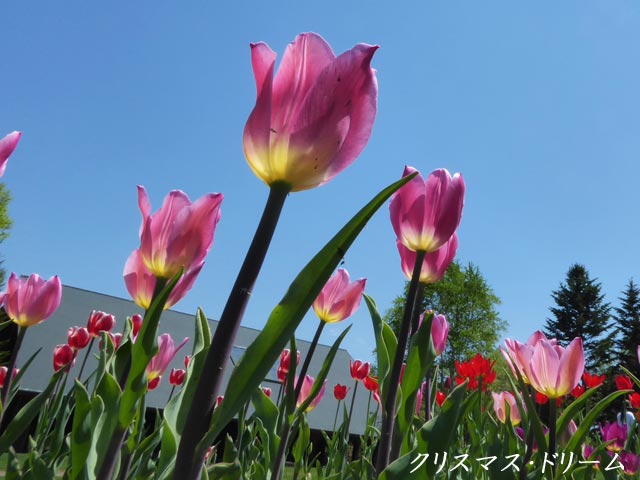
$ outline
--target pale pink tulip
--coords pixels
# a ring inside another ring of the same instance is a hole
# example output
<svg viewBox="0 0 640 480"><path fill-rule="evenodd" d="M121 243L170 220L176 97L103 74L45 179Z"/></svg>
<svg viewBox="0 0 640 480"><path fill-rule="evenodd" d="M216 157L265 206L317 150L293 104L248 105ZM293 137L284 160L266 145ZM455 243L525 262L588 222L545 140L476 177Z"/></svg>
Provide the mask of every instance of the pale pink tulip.
<svg viewBox="0 0 640 480"><path fill-rule="evenodd" d="M138 203L142 215L140 255L146 266L158 278L171 278L182 268L187 271L201 264L212 245L216 226L220 217L220 205L223 198L222 194L207 194L192 203L183 191L172 191L167 195L161 208L155 213L151 215L151 206L144 187L138 186Z"/></svg>
<svg viewBox="0 0 640 480"><path fill-rule="evenodd" d="M158 385L160 377L162 376L179 350L187 343L188 338L186 338L176 347L174 346L174 342L171 336L165 333L158 337L158 352L151 360L146 369L147 379L149 383L149 389L153 389Z"/></svg>
<svg viewBox="0 0 640 480"><path fill-rule="evenodd" d="M419 277L420 283L427 284L432 284L441 280L456 254L458 245L458 239L455 233L450 239L436 251L425 254ZM408 280L411 280L416 259L417 253L405 247L399 239L396 242L401 259L401 265L403 273Z"/></svg>
<svg viewBox="0 0 640 480"><path fill-rule="evenodd" d="M15 149L21 136L21 132L14 131L6 136L0 140L0 178L4 175L8 159L11 155Z"/></svg>
<svg viewBox="0 0 640 480"><path fill-rule="evenodd" d="M339 269L327 282L313 304L314 311L321 320L327 323L334 323L342 321L352 315L359 307L367 279L360 279L351 283L348 272L344 269Z"/></svg>
<svg viewBox="0 0 640 480"><path fill-rule="evenodd" d="M311 392L312 387L315 381L315 379L309 375L305 375L297 402L298 407L308 398ZM309 405L304 412L308 412L314 409L320 402L326 390L327 380L325 380L318 394ZM298 384L298 378L296 377L294 384Z"/></svg>
<svg viewBox="0 0 640 480"><path fill-rule="evenodd" d="M143 261L139 250L134 250L127 260L125 264L123 275L126 287L134 302L146 311L150 306L157 280L156 278L147 267ZM177 303L186 295L193 285L205 262L201 262L185 271L180 279L176 284L163 308L168 309Z"/></svg>
<svg viewBox="0 0 640 480"><path fill-rule="evenodd" d="M7 289L0 297L9 318L20 327L29 327L37 324L49 318L59 306L61 300L62 288L60 280L57 276L52 277L46 281L34 273L26 279L17 277L13 272L7 281Z"/></svg>
<svg viewBox="0 0 640 480"><path fill-rule="evenodd" d="M439 169L432 172L425 181L420 174L415 177L393 194L390 206L390 215L393 228L398 240L409 249L415 251L434 252L442 246L452 237L460 222L464 201L465 185L462 177L458 172L452 177L446 169ZM403 175L404 177L418 171L412 167L406 166Z"/></svg>
<svg viewBox="0 0 640 480"><path fill-rule="evenodd" d="M579 382L584 371L584 357L582 339L577 337L570 343L566 349L550 341L542 339L538 340L534 346L520 344L516 346L516 360L523 370L530 383L535 390L551 399L555 399L568 394Z"/></svg>
<svg viewBox="0 0 640 480"><path fill-rule="evenodd" d="M516 370L512 362L512 358L516 363L515 366L517 367L525 383L528 384L529 382L524 370L520 364L516 353L517 351L517 347L522 344L516 340L506 338L505 341L505 347L500 347L500 351L501 353L514 375L516 375ZM533 347L540 340L550 341L553 345L557 345L557 339L547 339L543 332L537 330L528 339L525 344Z"/></svg>
<svg viewBox="0 0 640 480"><path fill-rule="evenodd" d="M516 400L513 394L507 391L505 391L498 393L492 392L493 402L493 409L496 416L501 423L506 423L506 407L508 404L509 412L509 417L512 425L516 426L520 423L521 419L520 411L519 411Z"/></svg>
<svg viewBox="0 0 640 480"><path fill-rule="evenodd" d="M243 144L245 156L253 172L270 187L275 183L284 183L293 191L309 189L326 183L353 162L364 148L370 136L377 109L377 84L374 70L369 66L377 46L361 44L336 57L327 43L316 33L302 33L288 46L274 79L276 54L263 42L251 44L251 57L257 92L257 101L244 129Z"/></svg>

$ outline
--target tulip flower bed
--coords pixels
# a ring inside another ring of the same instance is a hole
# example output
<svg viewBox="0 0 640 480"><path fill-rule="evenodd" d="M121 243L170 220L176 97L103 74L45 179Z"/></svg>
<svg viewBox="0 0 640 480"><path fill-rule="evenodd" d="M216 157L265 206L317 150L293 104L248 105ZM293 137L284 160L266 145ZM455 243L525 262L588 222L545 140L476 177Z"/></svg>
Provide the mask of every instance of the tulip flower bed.
<svg viewBox="0 0 640 480"><path fill-rule="evenodd" d="M165 370L188 339L178 344L162 330L162 311L178 303L191 288L203 266L221 215L222 194L210 193L192 202L184 192L172 190L154 213L144 188L138 186L138 205L142 218L138 246L124 263L124 282L132 298L146 313L128 318L117 334L113 315L92 311L86 326L70 328L66 342L53 350L53 374L46 388L17 410L15 399L33 356L17 366L17 354L28 330L51 316L61 303L60 278L20 277L12 273L1 301L9 319L18 326L18 338L7 366L0 367L0 455L6 459L5 478L126 479L269 479L292 478L346 479L465 478L473 479L610 478L636 474L640 466L635 412L640 408L639 380L627 372L616 380L618 390L606 396L598 395L603 378L586 373L581 338L564 346L536 331L525 343L507 339L502 352L510 368L508 391L491 391L496 375L495 364L479 355L456 364L457 377L444 383L437 362L446 345L449 328L445 312L421 312L423 285L439 281L456 254L465 190L463 177L439 168L424 178L417 169L406 167L401 178L380 191L305 265L273 310L263 328L237 364L229 366L232 345L288 194L316 187L329 181L356 159L369 140L377 109L377 81L370 64L377 47L361 44L336 57L322 37L311 33L299 35L289 46L276 73L276 55L264 42L251 45L251 58L258 96L243 134L244 153L252 171L269 187L269 196L254 237L213 335L203 311L195 313L193 348L180 369ZM391 226L396 235L401 268L410 282L400 331L395 332L382 320L373 299L364 293L366 279L352 280L345 269L335 269L366 223L389 198ZM309 374L310 361L326 324L344 321L358 308L363 297L370 314L376 341L375 374L369 362L353 361L349 367L353 384L328 387L338 401L332 431L323 432L322 456L313 444L307 415L327 394L327 374L349 326L336 339L315 378ZM295 346L295 330L311 307L320 321L308 352L303 359ZM357 389L369 391L368 419L364 433L354 445L350 433ZM165 378L173 385L168 404L154 420L146 415L146 395ZM0 141L0 176L21 137L16 131ZM276 399L261 383L275 363L282 388ZM630 405L617 420L602 418L606 409L627 399ZM12 446L27 432L30 451L19 454ZM84 370L90 354L99 358L96 370ZM222 435L231 421L237 422L237 436ZM223 388L223 371L233 368L229 383Z"/></svg>

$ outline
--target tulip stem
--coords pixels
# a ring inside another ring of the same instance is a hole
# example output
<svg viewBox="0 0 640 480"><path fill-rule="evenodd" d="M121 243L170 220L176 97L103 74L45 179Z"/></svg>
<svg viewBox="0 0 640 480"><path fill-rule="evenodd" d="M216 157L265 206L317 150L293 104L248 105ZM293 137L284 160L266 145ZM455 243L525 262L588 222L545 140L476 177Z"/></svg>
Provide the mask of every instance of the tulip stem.
<svg viewBox="0 0 640 480"><path fill-rule="evenodd" d="M548 403L549 407L549 458L554 458L554 454L556 453L556 433L557 411L557 404L555 398L551 398ZM551 466L552 474L551 478L554 478L555 474L555 462L552 462Z"/></svg>
<svg viewBox="0 0 640 480"><path fill-rule="evenodd" d="M418 293L419 279L423 260L426 252L422 251L417 251L411 282L406 300L403 317L398 338L398 343L388 383L388 389L382 413L383 415L381 433L377 456L376 467L377 475L380 475L390 462L391 443L395 421L395 406L401 369L404 358L414 311L416 297Z"/></svg>
<svg viewBox="0 0 640 480"><path fill-rule="evenodd" d="M90 351L94 343L95 339L96 338L92 336L91 340L88 346L79 372L77 377L79 381L81 381L81 377L85 367Z"/></svg>
<svg viewBox="0 0 640 480"><path fill-rule="evenodd" d="M230 356L233 344L256 279L260 271L286 198L290 190L290 186L282 182L277 182L271 185L269 196L259 224L221 316L208 351L203 371L208 373L200 378L191 404L199 407L190 409L184 426L175 464L174 476L175 480L195 480L199 478L206 451L198 445L207 432L210 425L214 407L220 389L227 360Z"/></svg>
<svg viewBox="0 0 640 480"><path fill-rule="evenodd" d="M20 348L27 330L27 327L19 326L16 340L12 349L10 360L7 368L8 368L4 383L0 395L0 403L1 407L0 416L0 427L1 427L3 418L6 410L8 397L9 397L11 384L13 379L13 373L17 358L18 352Z"/></svg>
<svg viewBox="0 0 640 480"><path fill-rule="evenodd" d="M313 354L314 353L320 337L325 325L325 322L321 320L316 331L301 369L298 376L298 380L296 384L294 396L296 402L300 394L301 389Z"/></svg>

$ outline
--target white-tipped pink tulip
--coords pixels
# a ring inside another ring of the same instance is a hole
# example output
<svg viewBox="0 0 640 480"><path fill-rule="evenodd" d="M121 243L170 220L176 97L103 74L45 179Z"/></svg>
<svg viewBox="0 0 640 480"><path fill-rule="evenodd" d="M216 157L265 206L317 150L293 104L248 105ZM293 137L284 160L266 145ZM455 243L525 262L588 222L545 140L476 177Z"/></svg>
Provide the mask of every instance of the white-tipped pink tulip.
<svg viewBox="0 0 640 480"><path fill-rule="evenodd" d="M369 66L377 46L361 44L336 57L328 43L315 33L302 33L287 48L274 78L276 54L263 42L251 44L251 58L257 93L257 100L244 129L243 144L245 156L253 172L269 186L279 183L286 184L293 192L313 188L329 181L354 161L368 142L377 110L377 84L374 70Z"/></svg>
<svg viewBox="0 0 640 480"><path fill-rule="evenodd" d="M323 322L330 323L334 323L342 321L352 315L359 307L367 279L361 279L351 282L348 272L344 269L339 269L327 282L313 304L313 309L316 314Z"/></svg>

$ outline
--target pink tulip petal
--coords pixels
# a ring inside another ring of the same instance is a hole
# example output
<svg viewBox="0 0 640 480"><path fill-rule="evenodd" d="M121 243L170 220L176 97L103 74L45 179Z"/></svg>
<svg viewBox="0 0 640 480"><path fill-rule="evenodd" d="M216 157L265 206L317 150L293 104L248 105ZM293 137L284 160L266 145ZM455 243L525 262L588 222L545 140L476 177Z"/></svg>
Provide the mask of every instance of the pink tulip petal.
<svg viewBox="0 0 640 480"><path fill-rule="evenodd" d="M179 302L188 292L192 288L199 273L204 265L204 261L202 263L192 268L182 276L171 293L165 305L165 309L168 309Z"/></svg>
<svg viewBox="0 0 640 480"><path fill-rule="evenodd" d="M538 391L546 395L550 398L557 398L555 395L557 388L557 382L559 375L559 369L560 357L554 347L547 342L543 341L539 341L533 348L533 354L531 358L531 375L529 378L533 387Z"/></svg>
<svg viewBox="0 0 640 480"><path fill-rule="evenodd" d="M585 368L585 363L582 342L582 338L574 338L565 350L559 362L559 376L557 382L559 392L569 393L579 383Z"/></svg>
<svg viewBox="0 0 640 480"><path fill-rule="evenodd" d="M4 175L8 159L11 155L17 146L19 140L21 136L21 132L14 131L6 136L0 140L0 178Z"/></svg>
<svg viewBox="0 0 640 480"><path fill-rule="evenodd" d="M134 250L127 260L125 264L123 275L127 290L135 303L145 310L149 308L152 298L156 283L156 278L146 267L140 255L139 250Z"/></svg>
<svg viewBox="0 0 640 480"><path fill-rule="evenodd" d="M393 194L390 204L390 216L392 225L395 233L399 240L406 246L415 252L415 246L419 243L417 239L421 233L422 227L421 219L419 215L411 215L411 205L422 205L421 201L425 194L424 187L424 180L419 173L415 177ZM402 178L418 171L412 167L406 165L403 173Z"/></svg>
<svg viewBox="0 0 640 480"><path fill-rule="evenodd" d="M359 279L346 287L335 303L330 307L329 314L332 316L338 316L345 319L351 316L359 308L366 283L366 279Z"/></svg>

